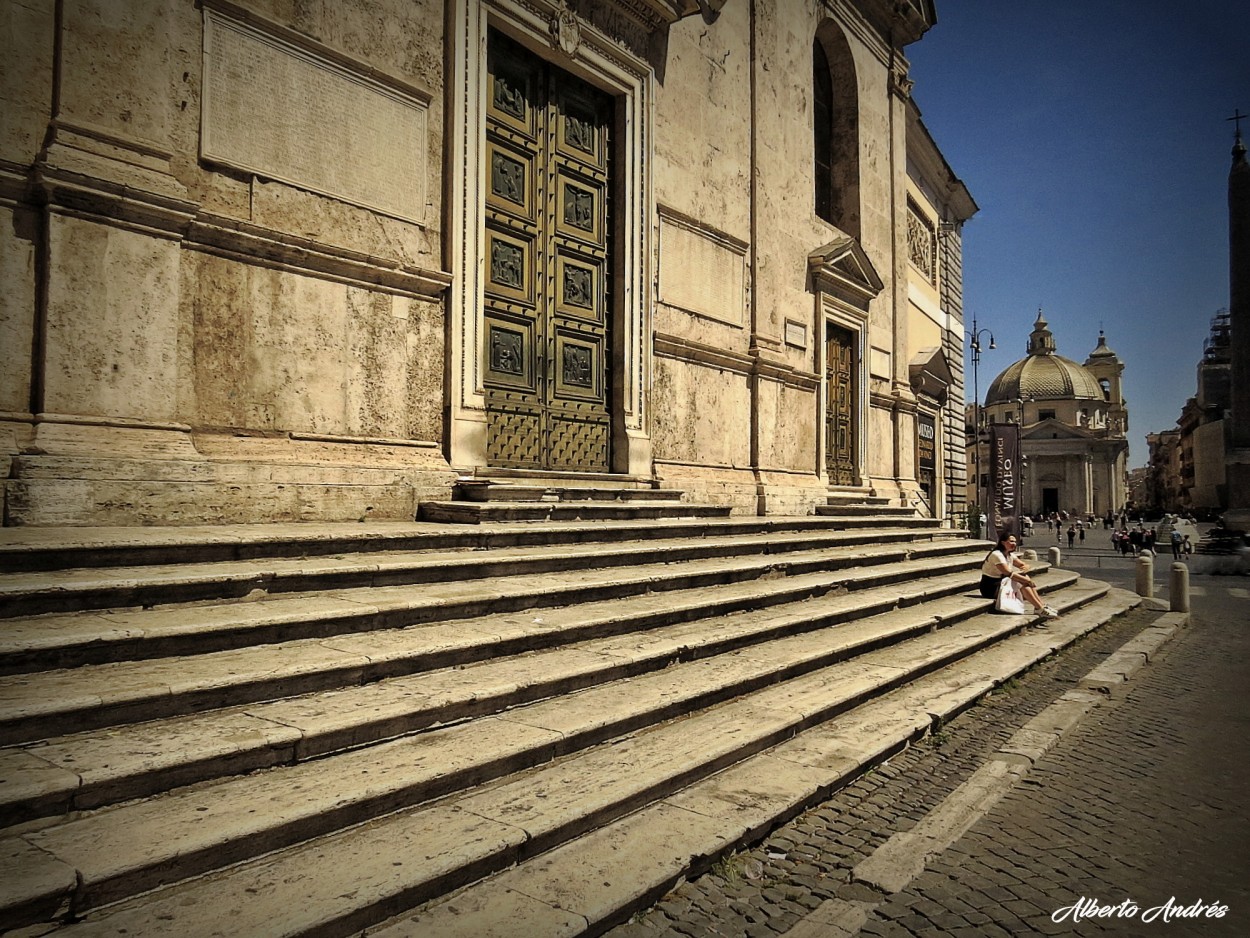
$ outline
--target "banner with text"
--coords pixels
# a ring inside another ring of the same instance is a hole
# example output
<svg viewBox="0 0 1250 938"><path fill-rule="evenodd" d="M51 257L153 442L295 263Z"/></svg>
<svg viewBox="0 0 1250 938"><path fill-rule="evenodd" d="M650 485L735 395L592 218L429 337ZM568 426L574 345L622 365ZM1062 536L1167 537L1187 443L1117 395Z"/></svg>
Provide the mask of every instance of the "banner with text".
<svg viewBox="0 0 1250 938"><path fill-rule="evenodd" d="M989 537L995 541L1008 534L1014 534L1018 540L1021 536L1019 510L1019 482L1020 450L1019 427L1013 423L993 423L990 427L990 488Z"/></svg>

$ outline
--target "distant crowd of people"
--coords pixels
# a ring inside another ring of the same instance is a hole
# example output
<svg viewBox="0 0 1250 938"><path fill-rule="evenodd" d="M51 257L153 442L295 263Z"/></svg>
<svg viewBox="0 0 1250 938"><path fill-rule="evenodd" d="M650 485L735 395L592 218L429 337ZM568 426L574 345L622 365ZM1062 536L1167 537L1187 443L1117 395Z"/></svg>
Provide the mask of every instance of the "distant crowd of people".
<svg viewBox="0 0 1250 938"><path fill-rule="evenodd" d="M1023 518L1023 532L1026 537L1033 535L1035 526L1044 521L1048 530L1054 530L1056 542L1061 545L1066 531L1068 549L1085 545L1087 531L1100 522L1104 530L1110 530L1111 547L1126 557L1156 553L1159 534L1156 526L1147 527L1142 521L1130 519L1127 513L1121 512L1118 516L1110 511L1099 520L1092 513L1079 518L1061 510L1053 513ZM1174 527L1168 537L1173 557L1178 560L1187 560L1193 552L1193 545L1189 534L1182 533ZM1186 521L1193 524L1193 519L1176 517L1173 522Z"/></svg>

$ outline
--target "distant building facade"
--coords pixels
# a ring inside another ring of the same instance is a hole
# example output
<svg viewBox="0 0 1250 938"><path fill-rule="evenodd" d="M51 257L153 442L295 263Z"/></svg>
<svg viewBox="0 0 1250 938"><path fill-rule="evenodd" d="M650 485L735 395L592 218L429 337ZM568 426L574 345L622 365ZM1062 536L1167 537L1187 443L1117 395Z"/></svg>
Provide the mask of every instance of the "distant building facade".
<svg viewBox="0 0 1250 938"><path fill-rule="evenodd" d="M1040 310L1027 343L1027 355L1006 368L991 382L981 409L983 427L993 423L1019 424L1024 462L1021 474L1022 512L1032 515L1064 512L1078 516L1101 515L1122 510L1127 500L1128 408L1122 393L1123 364L1100 332L1097 344L1083 365L1057 354L1056 342ZM988 465L988 447L982 438L980 463L984 474Z"/></svg>

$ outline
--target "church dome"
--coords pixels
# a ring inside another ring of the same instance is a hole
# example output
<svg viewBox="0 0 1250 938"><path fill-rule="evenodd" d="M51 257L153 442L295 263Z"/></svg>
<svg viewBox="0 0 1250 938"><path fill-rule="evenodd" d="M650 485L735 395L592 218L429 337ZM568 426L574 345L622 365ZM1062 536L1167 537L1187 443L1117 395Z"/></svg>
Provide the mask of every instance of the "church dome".
<svg viewBox="0 0 1250 938"><path fill-rule="evenodd" d="M1097 378L1085 367L1056 353L1054 339L1040 310L1029 340L1027 357L1012 364L998 375L989 386L985 401L986 406L1015 402L1020 399L1031 400L1075 399L1104 400L1104 392Z"/></svg>

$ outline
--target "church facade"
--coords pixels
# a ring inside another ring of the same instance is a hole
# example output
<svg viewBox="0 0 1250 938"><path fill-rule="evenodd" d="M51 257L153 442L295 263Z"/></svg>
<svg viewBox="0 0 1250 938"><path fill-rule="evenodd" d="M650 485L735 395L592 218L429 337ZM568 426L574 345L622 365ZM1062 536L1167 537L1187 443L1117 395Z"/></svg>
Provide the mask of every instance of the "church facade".
<svg viewBox="0 0 1250 938"><path fill-rule="evenodd" d="M1122 511L1127 501L1128 409L1122 390L1123 363L1109 347L1101 330L1096 346L1082 365L1057 354L1057 343L1040 309L1027 344L1027 355L1002 371L990 384L981 411L983 424L1017 424L1024 463L1021 474L1021 512L1030 515L1066 513L1076 517L1101 516ZM980 466L988 467L988 448L983 441ZM982 480L981 492L987 491L987 480Z"/></svg>
<svg viewBox="0 0 1250 938"><path fill-rule="evenodd" d="M463 474L650 480L745 514L807 514L834 489L880 494L946 517L962 497L959 226L976 208L918 120L904 50L936 21L929 0L601 0L371 0L349 5L262 0L144 0L118 5L52 1L9 5L0 161L0 248L7 286L0 307L6 366L0 385L0 436L6 524L160 524L288 520L412 519L420 501L444 498Z"/></svg>

